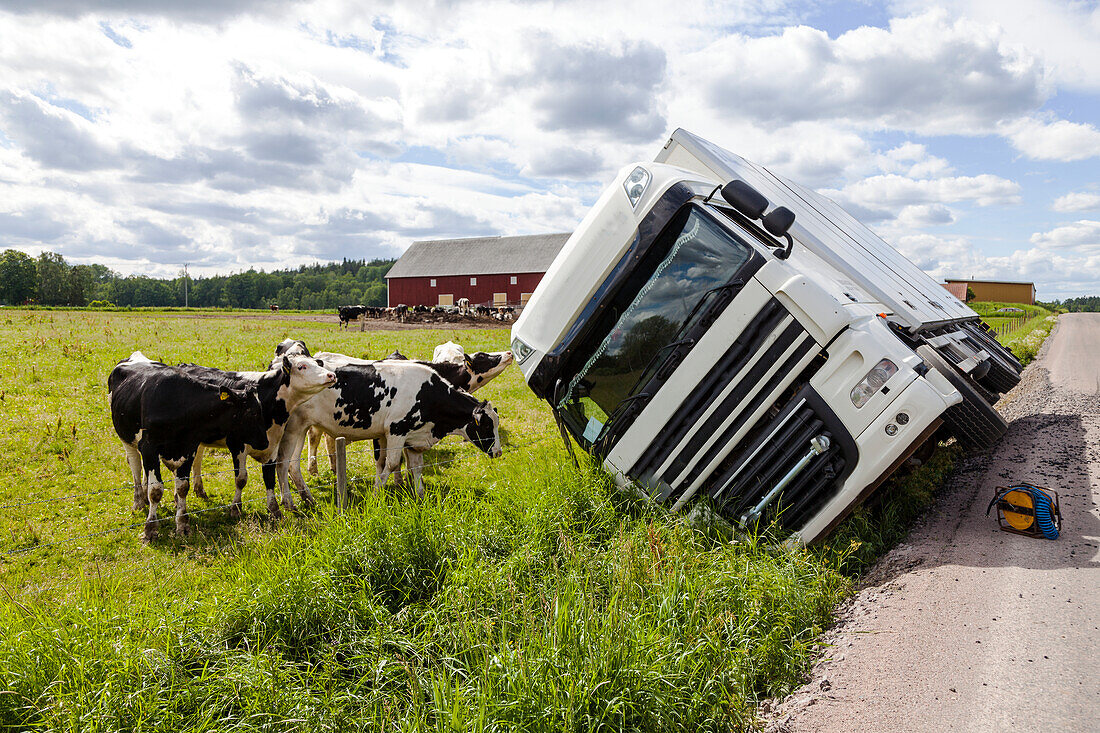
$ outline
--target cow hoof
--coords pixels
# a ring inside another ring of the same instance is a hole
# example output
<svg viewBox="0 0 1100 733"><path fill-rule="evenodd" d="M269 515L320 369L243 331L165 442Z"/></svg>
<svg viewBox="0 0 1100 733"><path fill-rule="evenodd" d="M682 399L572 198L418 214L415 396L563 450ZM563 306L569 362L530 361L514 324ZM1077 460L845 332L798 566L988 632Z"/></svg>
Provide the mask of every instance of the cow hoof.
<svg viewBox="0 0 1100 733"><path fill-rule="evenodd" d="M141 502L135 501L133 505L132 511L137 512L143 512L143 513L147 510L148 506L145 502Z"/></svg>
<svg viewBox="0 0 1100 733"><path fill-rule="evenodd" d="M232 519L237 520L241 518L243 514L242 509L242 505L239 503L234 503L229 506L228 514Z"/></svg>
<svg viewBox="0 0 1100 733"><path fill-rule="evenodd" d="M267 506L269 517L274 520L282 520L282 512L277 502L271 500Z"/></svg>
<svg viewBox="0 0 1100 733"><path fill-rule="evenodd" d="M182 537L188 537L191 533L191 528L186 524L177 525L176 532L177 536Z"/></svg>
<svg viewBox="0 0 1100 733"><path fill-rule="evenodd" d="M209 500L209 497L205 491L201 483L196 483L193 487L194 492L197 497L204 500Z"/></svg>
<svg viewBox="0 0 1100 733"><path fill-rule="evenodd" d="M303 510L313 510L316 506L316 502L310 491L305 491L300 493Z"/></svg>
<svg viewBox="0 0 1100 733"><path fill-rule="evenodd" d="M155 524L151 525L146 523L142 536L142 541L147 542L145 543L151 542L156 539L157 533L157 528Z"/></svg>
<svg viewBox="0 0 1100 733"><path fill-rule="evenodd" d="M310 475L317 476L318 474L318 468L316 463L312 462L307 465L307 471Z"/></svg>

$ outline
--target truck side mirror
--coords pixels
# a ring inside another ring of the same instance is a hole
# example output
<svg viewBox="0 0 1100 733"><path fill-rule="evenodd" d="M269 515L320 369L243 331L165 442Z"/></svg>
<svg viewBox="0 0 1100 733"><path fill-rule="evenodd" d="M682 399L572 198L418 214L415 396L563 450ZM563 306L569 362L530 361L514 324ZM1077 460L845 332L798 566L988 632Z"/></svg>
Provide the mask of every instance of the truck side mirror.
<svg viewBox="0 0 1100 733"><path fill-rule="evenodd" d="M723 186L721 192L724 199L739 212L753 220L759 219L767 208L769 203L767 199L753 187L741 180L733 180Z"/></svg>
<svg viewBox="0 0 1100 733"><path fill-rule="evenodd" d="M774 236L780 237L786 234L795 221L795 214L786 207L780 206L771 211L764 217L762 222L765 229Z"/></svg>

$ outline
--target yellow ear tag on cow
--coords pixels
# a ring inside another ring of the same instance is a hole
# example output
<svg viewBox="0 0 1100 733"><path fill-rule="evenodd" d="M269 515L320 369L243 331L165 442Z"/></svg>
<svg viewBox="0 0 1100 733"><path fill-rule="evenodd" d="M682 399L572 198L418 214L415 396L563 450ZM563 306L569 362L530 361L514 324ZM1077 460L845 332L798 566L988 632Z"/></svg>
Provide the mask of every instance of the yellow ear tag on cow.
<svg viewBox="0 0 1100 733"><path fill-rule="evenodd" d="M223 401L227 400L229 396L228 392L227 392L223 390L219 394L219 398Z"/></svg>

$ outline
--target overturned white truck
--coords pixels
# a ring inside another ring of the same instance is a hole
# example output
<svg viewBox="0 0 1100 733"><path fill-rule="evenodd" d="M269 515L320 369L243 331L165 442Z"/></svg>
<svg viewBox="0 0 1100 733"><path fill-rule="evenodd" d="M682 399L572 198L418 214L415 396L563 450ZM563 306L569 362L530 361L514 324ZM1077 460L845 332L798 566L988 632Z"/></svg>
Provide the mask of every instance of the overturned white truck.
<svg viewBox="0 0 1100 733"><path fill-rule="evenodd" d="M545 275L512 330L512 351L532 391L549 402L563 429L623 484L631 483L676 509L705 495L720 514L741 527L774 520L807 544L823 537L944 423L964 446L981 450L995 444L1007 426L991 405L1018 382L1021 365L982 324L977 314L829 199L685 131L677 129L654 162L625 167L580 224Z"/></svg>

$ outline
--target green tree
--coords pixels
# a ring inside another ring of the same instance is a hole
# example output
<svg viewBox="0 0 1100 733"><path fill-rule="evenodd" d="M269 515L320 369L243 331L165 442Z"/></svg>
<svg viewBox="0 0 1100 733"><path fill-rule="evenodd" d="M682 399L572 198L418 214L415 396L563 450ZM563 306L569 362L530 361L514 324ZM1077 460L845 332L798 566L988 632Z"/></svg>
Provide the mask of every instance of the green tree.
<svg viewBox="0 0 1100 733"><path fill-rule="evenodd" d="M34 297L37 290L37 272L34 259L22 252L12 249L7 249L0 256L0 300L10 304L21 304Z"/></svg>
<svg viewBox="0 0 1100 733"><path fill-rule="evenodd" d="M84 306L95 297L96 290L95 275L93 269L87 265L77 265L70 268L68 275L67 294L67 305Z"/></svg>
<svg viewBox="0 0 1100 733"><path fill-rule="evenodd" d="M42 252L36 261L37 279L38 283L37 298L40 303L47 305L64 305L68 303L69 289L69 267L62 255L52 252Z"/></svg>

